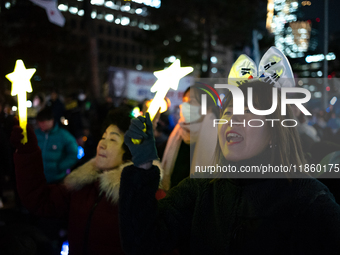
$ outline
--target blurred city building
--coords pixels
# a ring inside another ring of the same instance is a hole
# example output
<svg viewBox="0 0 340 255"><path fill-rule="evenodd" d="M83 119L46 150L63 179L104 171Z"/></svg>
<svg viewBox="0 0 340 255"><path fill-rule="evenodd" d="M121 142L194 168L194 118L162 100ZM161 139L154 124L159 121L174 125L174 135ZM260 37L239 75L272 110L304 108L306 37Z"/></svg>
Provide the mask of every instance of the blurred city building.
<svg viewBox="0 0 340 255"><path fill-rule="evenodd" d="M339 40L339 30L336 24L339 23L336 11L339 7L339 2L330 0L328 10L325 10L325 1L307 0L268 0L267 11L267 18L266 27L274 36L275 46L282 51L288 58L292 65L293 71L297 79L297 85L309 89L312 95L312 99L311 103L316 102L315 105L322 104L321 99L329 102L334 96L338 96L340 89L340 83L335 79L331 79L340 76L339 61L337 58L340 53L338 44ZM325 18L329 21L329 38L325 39ZM325 43L327 43L328 52L325 55ZM327 62L327 66L325 70L325 62ZM326 11L327 16L323 15Z"/></svg>
<svg viewBox="0 0 340 255"><path fill-rule="evenodd" d="M150 48L140 43L139 39L145 36L144 31L158 29L158 24L151 24L147 18L148 8L159 8L161 1L119 1L91 0L87 11L83 0L58 0L58 8L62 13L66 19L66 23L78 37L78 40L85 40L86 34L83 18L86 11L90 12L95 35L97 40L98 58L98 65L100 84L104 83L107 78L107 70L109 66L114 66L126 68L133 70L154 71L154 54Z"/></svg>

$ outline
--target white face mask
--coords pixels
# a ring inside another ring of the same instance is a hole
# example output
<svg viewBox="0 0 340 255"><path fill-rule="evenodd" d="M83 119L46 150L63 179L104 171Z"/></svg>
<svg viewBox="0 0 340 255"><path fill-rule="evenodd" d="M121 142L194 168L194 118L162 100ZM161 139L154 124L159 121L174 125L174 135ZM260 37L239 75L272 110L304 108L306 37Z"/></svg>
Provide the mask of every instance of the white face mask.
<svg viewBox="0 0 340 255"><path fill-rule="evenodd" d="M185 123L191 123L196 121L200 119L201 118L200 111L200 106L196 106L190 105L191 104L184 102L186 103L182 103L180 108L181 110L181 115L184 117Z"/></svg>

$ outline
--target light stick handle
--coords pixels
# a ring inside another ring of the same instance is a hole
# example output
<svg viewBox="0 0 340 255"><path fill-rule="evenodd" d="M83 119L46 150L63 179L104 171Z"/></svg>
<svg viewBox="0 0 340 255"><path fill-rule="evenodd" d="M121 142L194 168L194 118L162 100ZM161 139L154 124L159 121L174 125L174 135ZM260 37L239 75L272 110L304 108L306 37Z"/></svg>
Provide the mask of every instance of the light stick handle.
<svg viewBox="0 0 340 255"><path fill-rule="evenodd" d="M26 91L20 91L18 94L18 106L19 124L20 126L23 130L23 134L24 138L21 141L22 144L24 144L28 142L27 136L27 132L26 128L27 124L27 111L26 102L27 100L26 95Z"/></svg>
<svg viewBox="0 0 340 255"><path fill-rule="evenodd" d="M149 112L151 122L154 119L167 93L170 88L166 89L168 90L165 90L157 92L148 109L147 112ZM140 139L132 139L132 142L135 144L139 144L143 141ZM144 127L143 132L146 132L146 126L144 122L145 129Z"/></svg>

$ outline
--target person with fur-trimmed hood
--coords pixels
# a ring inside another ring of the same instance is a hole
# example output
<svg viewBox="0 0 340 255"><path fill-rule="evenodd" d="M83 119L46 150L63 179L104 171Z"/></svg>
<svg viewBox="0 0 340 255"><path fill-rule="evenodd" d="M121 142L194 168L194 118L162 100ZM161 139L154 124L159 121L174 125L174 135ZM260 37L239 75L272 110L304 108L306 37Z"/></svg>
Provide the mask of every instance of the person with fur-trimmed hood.
<svg viewBox="0 0 340 255"><path fill-rule="evenodd" d="M64 179L64 183L48 185L44 177L42 155L33 131L28 125L27 129L28 141L25 145L21 144L22 130L19 126L14 126L11 137L11 142L17 149L14 156L16 171L18 191L24 205L28 210L40 216L59 218L68 218L68 232L69 250L71 255L84 254L124 254L120 241L118 218L118 205L120 178L123 168L132 164L130 151L124 143L124 133L128 130L130 123L130 114L126 110L116 110L110 112L104 125L106 129L98 144L96 157L74 170ZM156 195L157 199L164 197L165 193L160 190Z"/></svg>

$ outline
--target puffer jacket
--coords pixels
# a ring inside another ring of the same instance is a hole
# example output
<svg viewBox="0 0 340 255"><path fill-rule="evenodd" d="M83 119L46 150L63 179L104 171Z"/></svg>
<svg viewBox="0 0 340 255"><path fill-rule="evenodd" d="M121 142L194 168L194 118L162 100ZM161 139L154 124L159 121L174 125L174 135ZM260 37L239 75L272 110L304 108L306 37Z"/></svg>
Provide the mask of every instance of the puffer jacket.
<svg viewBox="0 0 340 255"><path fill-rule="evenodd" d="M159 169L155 166L148 170L140 169L134 166L128 166L123 171L121 179L119 204L122 245L128 254L160 254L178 247L185 254L205 255L236 254L244 255L255 254L267 255L278 254L286 255L290 254L301 255L340 254L340 207L336 202L326 186L314 178L298 179L201 179L187 178L170 190L165 198L157 202L153 196L157 189L157 184L159 180Z"/></svg>
<svg viewBox="0 0 340 255"><path fill-rule="evenodd" d="M41 148L44 168L44 172L46 179L48 183L53 183L60 182L67 174L67 170L71 168L77 161L78 147L77 143L75 139L66 129L60 128L57 123L53 128L53 129L46 133L38 129L34 130L37 137L39 147Z"/></svg>
<svg viewBox="0 0 340 255"><path fill-rule="evenodd" d="M96 169L93 159L71 172L64 180L63 184L53 184L47 185L43 172L42 158L40 150L27 154L20 154L16 153L14 156L16 171L18 192L24 206L31 212L40 216L64 219L68 219L68 227L69 255L76 255L94 254L102 255L125 254L122 249L120 241L118 213L118 204L120 180L121 173L124 167L133 163L126 163L115 169L101 173ZM156 197L158 199L165 197L164 191L158 190Z"/></svg>

